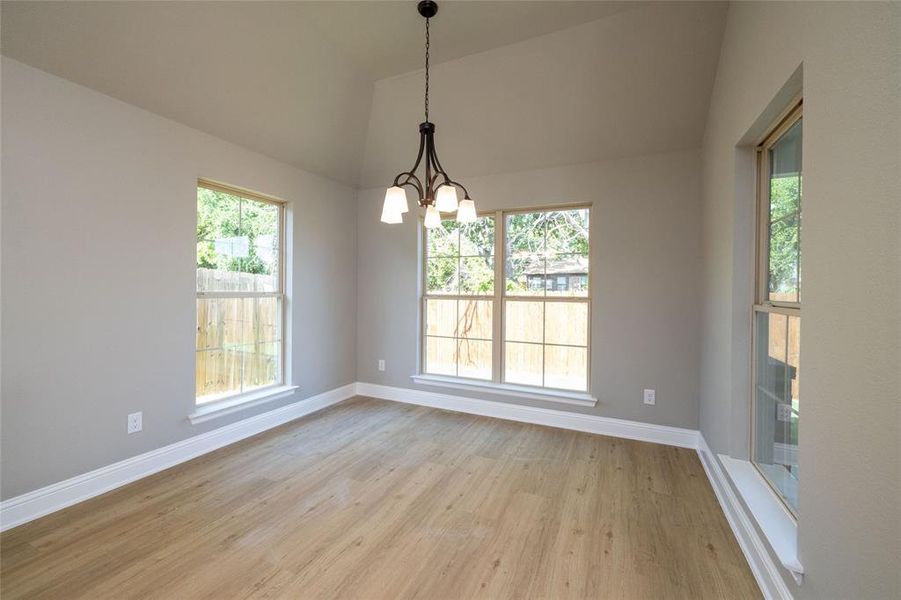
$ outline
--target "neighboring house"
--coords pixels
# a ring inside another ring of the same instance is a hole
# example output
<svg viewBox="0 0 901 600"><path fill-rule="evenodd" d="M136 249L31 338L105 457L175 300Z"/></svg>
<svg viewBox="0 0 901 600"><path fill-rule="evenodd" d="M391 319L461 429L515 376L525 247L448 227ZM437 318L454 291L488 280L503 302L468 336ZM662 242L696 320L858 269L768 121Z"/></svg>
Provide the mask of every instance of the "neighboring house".
<svg viewBox="0 0 901 600"><path fill-rule="evenodd" d="M544 289L548 291L586 291L588 284L588 260L586 256L576 255L558 259L548 259L545 267L536 261L526 269L525 274L529 290L538 291Z"/></svg>

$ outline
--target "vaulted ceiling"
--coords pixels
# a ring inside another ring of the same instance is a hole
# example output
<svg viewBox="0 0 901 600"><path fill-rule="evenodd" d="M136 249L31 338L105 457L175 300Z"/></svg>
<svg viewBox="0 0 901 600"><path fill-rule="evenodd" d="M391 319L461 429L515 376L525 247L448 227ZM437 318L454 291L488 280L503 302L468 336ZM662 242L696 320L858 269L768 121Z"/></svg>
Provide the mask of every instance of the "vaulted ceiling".
<svg viewBox="0 0 901 600"><path fill-rule="evenodd" d="M412 1L358 2L2 2L2 54L285 162L352 185L377 183L404 167L415 151L416 128L421 116L423 23ZM444 1L432 25L434 77L433 114L450 153L442 162L457 161L461 175L506 171L698 145L700 140L722 34L726 6L720 3L531 2ZM513 127L518 136L502 136Z"/></svg>

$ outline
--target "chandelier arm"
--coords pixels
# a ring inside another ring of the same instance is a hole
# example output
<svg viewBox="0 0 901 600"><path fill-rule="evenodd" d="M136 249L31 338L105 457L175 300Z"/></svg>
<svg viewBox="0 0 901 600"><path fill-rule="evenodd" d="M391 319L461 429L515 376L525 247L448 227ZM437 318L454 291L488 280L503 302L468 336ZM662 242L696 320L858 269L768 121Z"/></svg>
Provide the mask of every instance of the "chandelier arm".
<svg viewBox="0 0 901 600"><path fill-rule="evenodd" d="M436 171L444 176L445 183L449 183L449 178L446 172L443 168L438 158L436 149L433 141L431 148L431 159L434 165L435 165Z"/></svg>
<svg viewBox="0 0 901 600"><path fill-rule="evenodd" d="M440 185L436 187L435 184L439 177L443 177L444 181L441 185L446 185L451 181L447 177L443 172L437 171L433 175L429 182L429 186L433 191L437 191L437 187L440 187Z"/></svg>
<svg viewBox="0 0 901 600"><path fill-rule="evenodd" d="M446 184L451 185L461 188L464 192L464 199L470 199L468 192L468 190L461 184L457 182L452 180L448 180Z"/></svg>
<svg viewBox="0 0 901 600"><path fill-rule="evenodd" d="M407 173L415 173L420 164L426 148L426 134L421 129L420 134L420 143L419 148L416 159L412 168Z"/></svg>
<svg viewBox="0 0 901 600"><path fill-rule="evenodd" d="M433 193L433 197L436 197L437 188L443 185L450 185L451 181L438 160L437 153L433 142L431 147L430 158L435 167L435 171L436 171L429 181L429 186ZM439 178L440 176L443 180L439 185L435 185Z"/></svg>
<svg viewBox="0 0 901 600"><path fill-rule="evenodd" d="M434 143L433 138L433 128L425 132L426 155L425 168L425 174L424 181L426 185L425 204L428 205L434 202L435 195L432 186L432 171L433 165L432 160Z"/></svg>
<svg viewBox="0 0 901 600"><path fill-rule="evenodd" d="M423 189L421 181L416 176L413 172L403 172L398 174L394 181L393 185L401 187L406 186L413 187L418 193L420 200L423 198ZM406 176L405 180L401 181L401 177Z"/></svg>

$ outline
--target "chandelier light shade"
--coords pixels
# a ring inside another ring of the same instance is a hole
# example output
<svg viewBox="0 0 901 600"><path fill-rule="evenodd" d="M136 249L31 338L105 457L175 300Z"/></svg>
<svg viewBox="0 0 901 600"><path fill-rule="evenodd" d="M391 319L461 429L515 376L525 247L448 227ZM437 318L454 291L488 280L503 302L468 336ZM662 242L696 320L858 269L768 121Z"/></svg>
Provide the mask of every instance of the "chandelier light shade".
<svg viewBox="0 0 901 600"><path fill-rule="evenodd" d="M474 202L469 199L465 199L459 202L457 217L457 221L461 223L468 223L475 222L477 218L477 215Z"/></svg>
<svg viewBox="0 0 901 600"><path fill-rule="evenodd" d="M464 186L450 178L439 161L435 147L435 126L429 119L429 76L430 20L438 11L438 4L432 0L421 0L417 7L419 14L425 18L425 96L424 107L425 121L419 125L420 143L417 156L412 168L397 175L392 185L386 192L381 221L390 224L401 223L403 213L408 211L405 188L413 188L417 193L419 206L427 209L424 224L428 229L441 225L441 212L452 213L457 211L457 220L462 223L475 221L476 217L475 205ZM463 200L458 202L458 189L463 192ZM417 175L421 168L422 173Z"/></svg>
<svg viewBox="0 0 901 600"><path fill-rule="evenodd" d="M385 192L385 208L394 213L402 213L409 212L410 208L407 204L407 191L400 187L395 186L388 188L388 192Z"/></svg>
<svg viewBox="0 0 901 600"><path fill-rule="evenodd" d="M450 185L443 185L438 188L436 198L435 207L441 212L456 212L458 208L458 202L457 189Z"/></svg>
<svg viewBox="0 0 901 600"><path fill-rule="evenodd" d="M432 228L440 226L441 221L440 212L433 204L427 207L424 220L424 224L426 228Z"/></svg>
<svg viewBox="0 0 901 600"><path fill-rule="evenodd" d="M386 201L383 207L380 221L387 224L395 224L402 223L402 212L393 210L392 211L386 197Z"/></svg>

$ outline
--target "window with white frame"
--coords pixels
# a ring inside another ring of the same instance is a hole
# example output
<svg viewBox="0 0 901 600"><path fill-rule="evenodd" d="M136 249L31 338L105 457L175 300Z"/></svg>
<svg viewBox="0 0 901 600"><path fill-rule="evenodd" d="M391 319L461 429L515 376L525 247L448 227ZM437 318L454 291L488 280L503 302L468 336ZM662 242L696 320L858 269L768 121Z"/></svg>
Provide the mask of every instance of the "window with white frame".
<svg viewBox="0 0 901 600"><path fill-rule="evenodd" d="M802 182L802 111L799 103L774 128L758 149L758 225L756 295L753 310L753 341L754 345L752 443L754 464L791 510L796 512L798 505L798 438L800 414L799 388L800 384L801 259L800 247Z"/></svg>
<svg viewBox="0 0 901 600"><path fill-rule="evenodd" d="M283 320L284 301L283 248L285 208L283 203L263 196L200 180L197 190L196 318L196 401L199 405L283 384L284 339Z"/></svg>
<svg viewBox="0 0 901 600"><path fill-rule="evenodd" d="M515 211L500 211L482 216L474 223L462 225L453 220L443 220L440 227L425 230L425 249L423 315L423 373L580 392L588 392L589 338L589 207Z"/></svg>

